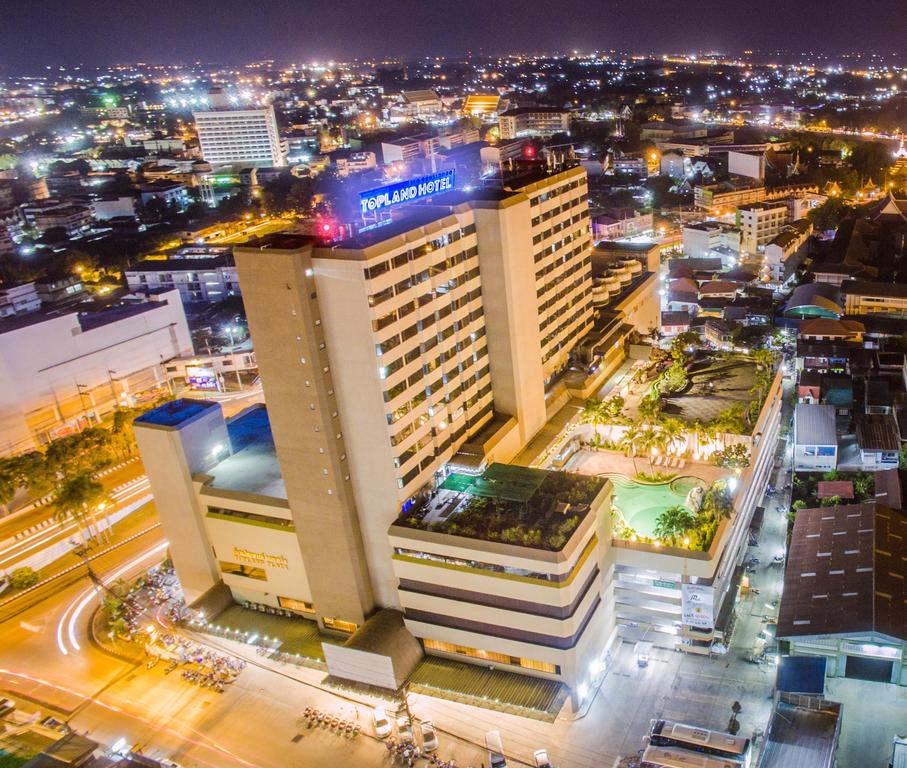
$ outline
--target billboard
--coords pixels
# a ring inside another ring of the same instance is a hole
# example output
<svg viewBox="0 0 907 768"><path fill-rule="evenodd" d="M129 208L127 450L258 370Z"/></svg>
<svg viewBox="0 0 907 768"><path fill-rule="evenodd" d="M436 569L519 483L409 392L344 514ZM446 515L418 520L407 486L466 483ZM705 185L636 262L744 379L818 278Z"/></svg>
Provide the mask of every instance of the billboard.
<svg viewBox="0 0 907 768"><path fill-rule="evenodd" d="M191 388L197 390L217 390L217 383L216 374L212 368L197 366L187 366L186 371L186 375Z"/></svg>
<svg viewBox="0 0 907 768"><path fill-rule="evenodd" d="M682 623L691 627L702 629L710 629L714 627L714 592L713 587L709 586L684 583L681 587L682 595Z"/></svg>
<svg viewBox="0 0 907 768"><path fill-rule="evenodd" d="M359 193L360 212L364 215L375 213L396 205L424 198L433 195L454 190L454 171L452 169L365 191Z"/></svg>

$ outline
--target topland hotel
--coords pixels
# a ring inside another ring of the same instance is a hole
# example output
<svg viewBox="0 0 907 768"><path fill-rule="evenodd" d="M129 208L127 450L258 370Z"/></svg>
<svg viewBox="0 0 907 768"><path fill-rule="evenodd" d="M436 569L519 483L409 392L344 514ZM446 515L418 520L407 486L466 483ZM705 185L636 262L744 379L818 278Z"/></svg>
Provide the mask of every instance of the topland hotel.
<svg viewBox="0 0 907 768"><path fill-rule="evenodd" d="M335 675L396 689L424 652L580 684L614 635L608 481L509 465L564 401L548 402L575 346L594 335L586 171L570 168L535 175L469 194L454 192L408 209L405 217L327 247L304 236L275 235L235 249L236 260L267 403L225 421L217 403L183 400L162 406L137 420L136 433L177 570L190 603L219 594L225 599L277 606L317 621L323 630L348 635L344 645L324 644L328 668ZM486 532L453 522L442 532L413 522L412 511L428 509L424 522L446 521L458 505L493 509L507 530ZM617 365L601 366L599 382Z"/></svg>

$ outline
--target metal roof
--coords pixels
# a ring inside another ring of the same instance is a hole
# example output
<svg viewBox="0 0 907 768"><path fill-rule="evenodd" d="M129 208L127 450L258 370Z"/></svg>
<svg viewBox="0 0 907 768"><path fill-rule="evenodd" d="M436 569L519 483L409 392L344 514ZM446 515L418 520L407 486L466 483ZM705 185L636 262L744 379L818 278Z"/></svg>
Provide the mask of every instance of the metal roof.
<svg viewBox="0 0 907 768"><path fill-rule="evenodd" d="M797 512L788 555L777 633L779 638L809 636L848 635L873 633L907 641L907 515L874 502L860 504L806 509Z"/></svg>
<svg viewBox="0 0 907 768"><path fill-rule="evenodd" d="M795 410L795 445L813 445L820 446L837 445L835 425L836 406L825 404L815 404L797 403Z"/></svg>

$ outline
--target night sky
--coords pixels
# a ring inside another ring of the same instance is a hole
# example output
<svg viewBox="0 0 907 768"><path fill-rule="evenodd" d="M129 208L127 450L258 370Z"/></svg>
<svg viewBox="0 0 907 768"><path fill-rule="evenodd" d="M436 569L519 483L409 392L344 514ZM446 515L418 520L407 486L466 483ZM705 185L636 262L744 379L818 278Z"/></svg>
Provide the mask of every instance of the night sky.
<svg viewBox="0 0 907 768"><path fill-rule="evenodd" d="M242 62L260 58L306 61L328 57L458 55L470 50L483 52L591 50L613 48L638 51L679 52L712 49L738 51L744 48L837 51L860 50L907 55L907 0L599 0L247 0L0 0L0 68L8 70L35 69L47 64L192 61Z"/></svg>

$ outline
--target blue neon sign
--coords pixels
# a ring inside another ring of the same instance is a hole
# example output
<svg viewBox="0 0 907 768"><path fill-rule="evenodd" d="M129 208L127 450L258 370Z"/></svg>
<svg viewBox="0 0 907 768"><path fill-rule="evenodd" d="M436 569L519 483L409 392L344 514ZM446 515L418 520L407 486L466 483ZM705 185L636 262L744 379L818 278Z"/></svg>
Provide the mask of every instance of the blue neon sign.
<svg viewBox="0 0 907 768"><path fill-rule="evenodd" d="M360 210L362 214L374 213L389 207L407 202L454 190L454 170L452 169L365 191L359 193Z"/></svg>

